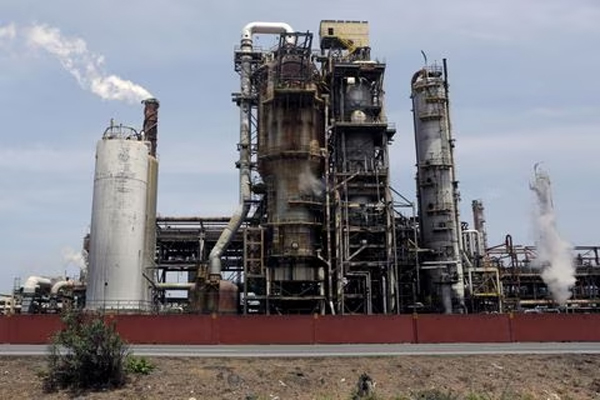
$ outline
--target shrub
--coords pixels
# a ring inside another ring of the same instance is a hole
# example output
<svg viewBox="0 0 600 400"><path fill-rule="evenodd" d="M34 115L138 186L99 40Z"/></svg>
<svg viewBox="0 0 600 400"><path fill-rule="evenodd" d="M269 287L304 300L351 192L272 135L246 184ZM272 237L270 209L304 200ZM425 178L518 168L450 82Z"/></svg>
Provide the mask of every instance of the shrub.
<svg viewBox="0 0 600 400"><path fill-rule="evenodd" d="M136 357L129 355L126 360L125 368L126 372L131 373L146 375L150 373L155 369L155 365L143 357Z"/></svg>
<svg viewBox="0 0 600 400"><path fill-rule="evenodd" d="M80 311L68 311L63 315L64 329L58 332L53 338L48 359L48 370L44 380L44 387L49 391L65 388L74 389L86 389L120 387L126 382L126 372L124 368L124 361L129 352L128 347L116 331L114 323L107 325L101 315L85 315Z"/></svg>

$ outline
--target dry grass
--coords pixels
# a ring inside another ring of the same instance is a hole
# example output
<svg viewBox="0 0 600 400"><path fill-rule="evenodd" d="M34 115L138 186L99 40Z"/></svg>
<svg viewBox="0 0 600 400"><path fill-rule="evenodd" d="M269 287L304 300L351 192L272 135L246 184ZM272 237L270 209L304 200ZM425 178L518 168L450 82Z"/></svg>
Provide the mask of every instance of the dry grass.
<svg viewBox="0 0 600 400"><path fill-rule="evenodd" d="M95 392L76 395L64 392L47 395L43 393L39 373L47 366L43 357L0 357L0 399L67 399L75 397L81 399L217 399L256 400L313 399L317 400L350 399L359 376L366 371L375 381L376 399L413 399L415 394L434 393L452 394L456 399L481 400L549 399L554 400L600 399L600 356L590 355L514 356L429 356L291 359L216 359L194 358L155 358L150 360L157 368L148 375L133 375L126 387L110 392Z"/></svg>

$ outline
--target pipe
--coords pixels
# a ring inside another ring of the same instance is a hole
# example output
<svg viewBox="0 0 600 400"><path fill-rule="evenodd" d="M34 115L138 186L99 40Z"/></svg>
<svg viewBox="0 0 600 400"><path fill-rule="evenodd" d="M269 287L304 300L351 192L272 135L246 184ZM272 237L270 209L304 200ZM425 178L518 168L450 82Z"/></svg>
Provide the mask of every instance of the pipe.
<svg viewBox="0 0 600 400"><path fill-rule="evenodd" d="M58 294L59 291L65 287L84 286L85 286L82 282L78 281L70 280L62 280L55 283L54 284L51 289L50 293L54 295Z"/></svg>
<svg viewBox="0 0 600 400"><path fill-rule="evenodd" d="M255 34L271 34L292 33L294 32L293 28L289 24L281 22L249 22L242 30L242 45L245 41L249 41L252 45L252 36Z"/></svg>
<svg viewBox="0 0 600 400"><path fill-rule="evenodd" d="M49 287L52 285L52 281L50 278L38 276L29 276L23 286L23 293L35 293L37 288L45 287Z"/></svg>
<svg viewBox="0 0 600 400"><path fill-rule="evenodd" d="M155 283L155 287L162 290L193 290L196 284L192 283Z"/></svg>
<svg viewBox="0 0 600 400"><path fill-rule="evenodd" d="M143 130L146 140L150 142L151 146L150 151L150 156L156 157L157 143L158 112L160 104L158 100L154 98L148 98L150 99L143 100L141 104L144 104L144 115Z"/></svg>
<svg viewBox="0 0 600 400"><path fill-rule="evenodd" d="M252 90L251 85L252 63L252 35L258 33L274 34L294 32L290 25L284 23L262 22L251 22L242 29L240 69L240 124L239 163L240 175L239 179L240 193L240 203L209 255L209 280L211 284L217 284L221 278L221 256L246 217L250 208L251 192L250 187L251 141L251 134L250 123L252 115Z"/></svg>

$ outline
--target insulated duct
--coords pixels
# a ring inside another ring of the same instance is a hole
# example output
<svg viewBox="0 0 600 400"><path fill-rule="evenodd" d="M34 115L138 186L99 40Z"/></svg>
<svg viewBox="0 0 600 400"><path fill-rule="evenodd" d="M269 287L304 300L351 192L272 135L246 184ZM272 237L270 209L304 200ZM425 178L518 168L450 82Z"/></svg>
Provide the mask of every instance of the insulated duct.
<svg viewBox="0 0 600 400"><path fill-rule="evenodd" d="M35 293L37 289L45 287L49 288L52 284L52 279L50 278L38 276L30 276L28 278L23 286L23 292L26 293L31 294Z"/></svg>
<svg viewBox="0 0 600 400"><path fill-rule="evenodd" d="M240 203L209 255L209 279L211 283L216 284L221 280L221 257L224 251L248 214L250 206L251 192L250 188L251 138L250 124L252 104L251 76L252 70L251 66L253 49L252 38L254 34L272 34L293 33L292 27L286 23L276 22L251 22L242 29L241 47L240 94L240 121L239 164L240 174L239 178L240 194Z"/></svg>
<svg viewBox="0 0 600 400"><path fill-rule="evenodd" d="M61 280L53 284L50 292L53 296L59 293L59 291L66 287L85 287L85 286L82 282L73 280Z"/></svg>

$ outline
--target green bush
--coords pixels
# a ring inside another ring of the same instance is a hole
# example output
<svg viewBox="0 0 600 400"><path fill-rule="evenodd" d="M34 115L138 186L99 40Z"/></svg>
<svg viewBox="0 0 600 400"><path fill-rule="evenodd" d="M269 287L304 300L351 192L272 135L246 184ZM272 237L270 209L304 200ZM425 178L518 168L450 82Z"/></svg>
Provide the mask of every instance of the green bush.
<svg viewBox="0 0 600 400"><path fill-rule="evenodd" d="M131 373L146 375L150 373L155 369L155 365L143 357L136 357L129 355L126 360L126 364L125 366L126 372Z"/></svg>
<svg viewBox="0 0 600 400"><path fill-rule="evenodd" d="M44 380L44 387L49 391L67 388L76 390L81 389L108 388L123 386L126 379L126 372L124 368L124 362L129 353L129 348L116 331L114 324L106 324L102 316L96 315L84 314L80 311L69 311L63 315L64 329L57 333L53 338L48 359L48 370Z"/></svg>

